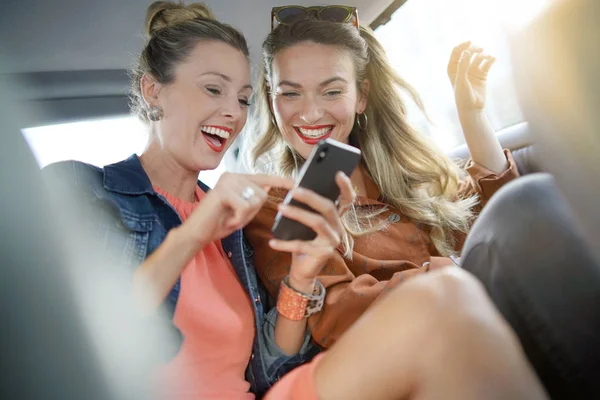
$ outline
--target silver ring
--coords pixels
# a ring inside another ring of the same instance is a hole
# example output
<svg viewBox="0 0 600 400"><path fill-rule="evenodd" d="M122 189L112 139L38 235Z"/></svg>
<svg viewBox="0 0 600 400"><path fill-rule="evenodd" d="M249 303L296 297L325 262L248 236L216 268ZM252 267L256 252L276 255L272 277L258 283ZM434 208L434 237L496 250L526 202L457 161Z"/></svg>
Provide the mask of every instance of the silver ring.
<svg viewBox="0 0 600 400"><path fill-rule="evenodd" d="M255 191L254 189L250 187L246 187L242 193L241 195L244 200L248 201L255 195Z"/></svg>

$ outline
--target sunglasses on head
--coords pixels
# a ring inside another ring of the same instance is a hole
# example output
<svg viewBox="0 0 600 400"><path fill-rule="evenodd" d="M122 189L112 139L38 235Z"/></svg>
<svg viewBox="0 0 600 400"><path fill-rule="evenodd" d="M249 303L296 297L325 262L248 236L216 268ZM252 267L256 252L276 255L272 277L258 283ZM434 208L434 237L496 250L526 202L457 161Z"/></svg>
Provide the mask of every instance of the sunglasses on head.
<svg viewBox="0 0 600 400"><path fill-rule="evenodd" d="M271 32L279 25L290 25L298 21L311 18L324 21L328 21L340 23L351 23L359 30L358 12L356 7L345 6L341 5L316 6L306 7L294 5L289 5L272 8L271 17Z"/></svg>

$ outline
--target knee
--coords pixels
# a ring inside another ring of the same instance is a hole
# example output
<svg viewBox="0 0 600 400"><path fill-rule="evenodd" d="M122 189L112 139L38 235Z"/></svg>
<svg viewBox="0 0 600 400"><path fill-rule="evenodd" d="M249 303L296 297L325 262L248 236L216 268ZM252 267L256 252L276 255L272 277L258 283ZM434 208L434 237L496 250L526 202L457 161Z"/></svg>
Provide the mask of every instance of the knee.
<svg viewBox="0 0 600 400"><path fill-rule="evenodd" d="M467 309L473 298L478 298L485 295L484 291L479 281L473 277L473 275L460 268L452 267L435 270L410 280L397 288L395 295L398 297L412 297L423 309L423 311L429 314L441 314L452 313Z"/></svg>
<svg viewBox="0 0 600 400"><path fill-rule="evenodd" d="M420 341L414 359L415 369L421 378L439 383L442 376L456 386L469 385L477 395L472 398L481 398L484 392L486 398L543 398L543 392L524 355L523 350L515 334L493 305L480 283L467 272L457 269L450 269L437 274L431 274L430 279L422 282L416 292L423 299L429 299L427 308L422 311L430 313L428 326L420 332L424 339ZM491 392L504 393L492 397ZM530 396L523 393L536 394Z"/></svg>
<svg viewBox="0 0 600 400"><path fill-rule="evenodd" d="M425 275L421 278L406 282L402 289L406 289L405 296L401 301L406 301L406 296L412 296L412 301L418 305L420 314L424 316L425 323L421 324L419 333L427 344L426 352L430 356L423 355L425 360L438 360L442 358L470 355L468 357L483 357L490 354L485 348L490 345L515 349L517 341L511 329L493 305L480 282L467 272L458 268L449 268Z"/></svg>

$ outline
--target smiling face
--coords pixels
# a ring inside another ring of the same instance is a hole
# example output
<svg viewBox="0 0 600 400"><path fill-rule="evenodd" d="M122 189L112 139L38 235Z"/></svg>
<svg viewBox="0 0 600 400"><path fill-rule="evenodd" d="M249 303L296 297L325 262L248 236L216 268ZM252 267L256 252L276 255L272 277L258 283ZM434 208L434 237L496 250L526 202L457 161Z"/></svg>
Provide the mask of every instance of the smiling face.
<svg viewBox="0 0 600 400"><path fill-rule="evenodd" d="M252 94L249 64L243 53L227 44L217 41L200 41L187 58L175 68L175 78L173 82L163 85L146 76L142 83L145 101L151 106L158 105L163 109L163 118L154 124L153 130L162 150L188 170L196 171L213 169L218 166L224 154L245 125L248 111L248 102Z"/></svg>
<svg viewBox="0 0 600 400"><path fill-rule="evenodd" d="M350 52L333 46L304 42L290 47L278 53L273 59L271 79L271 106L279 129L288 145L306 159L315 144L328 137L346 143L353 128L356 114L362 113L366 107L366 97L358 92L355 68Z"/></svg>

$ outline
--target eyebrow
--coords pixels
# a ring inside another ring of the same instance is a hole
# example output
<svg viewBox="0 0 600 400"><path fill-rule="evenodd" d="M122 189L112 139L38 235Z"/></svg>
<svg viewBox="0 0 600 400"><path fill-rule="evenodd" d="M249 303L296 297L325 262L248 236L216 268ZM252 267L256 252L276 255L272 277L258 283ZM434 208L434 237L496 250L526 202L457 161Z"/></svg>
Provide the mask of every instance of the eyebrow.
<svg viewBox="0 0 600 400"><path fill-rule="evenodd" d="M333 77L331 78L326 80L319 85L322 87L326 86L334 82L339 82L337 81L348 84L346 83L349 83L344 79L340 77Z"/></svg>
<svg viewBox="0 0 600 400"><path fill-rule="evenodd" d="M344 83L349 83L345 79L336 76L328 79L319 84L320 87L323 87L338 81ZM289 86L295 88L299 88L303 87L300 84L286 80L284 80L280 82L278 86L282 86L284 85Z"/></svg>
<svg viewBox="0 0 600 400"><path fill-rule="evenodd" d="M228 76L224 74L214 71L211 71L201 74L201 76L210 75L214 75L219 77L226 81L231 83L232 81L232 79ZM253 90L253 89L252 85L248 84L242 87L244 88L241 89L249 89Z"/></svg>

